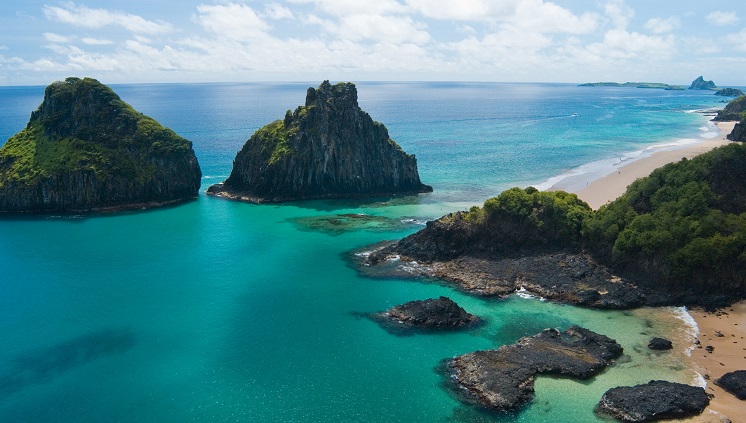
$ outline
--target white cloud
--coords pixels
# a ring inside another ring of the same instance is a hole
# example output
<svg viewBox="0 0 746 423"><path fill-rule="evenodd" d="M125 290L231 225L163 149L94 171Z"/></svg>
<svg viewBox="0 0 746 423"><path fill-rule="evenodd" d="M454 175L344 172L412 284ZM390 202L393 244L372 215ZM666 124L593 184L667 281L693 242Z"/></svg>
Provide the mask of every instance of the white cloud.
<svg viewBox="0 0 746 423"><path fill-rule="evenodd" d="M635 14L634 10L625 4L623 0L612 0L605 4L604 10L606 15L617 29L625 29L630 21L634 16Z"/></svg>
<svg viewBox="0 0 746 423"><path fill-rule="evenodd" d="M660 18L653 18L647 21L644 26L646 29L656 34L660 34L670 32L680 27L681 26L680 19L675 16L666 19Z"/></svg>
<svg viewBox="0 0 746 423"><path fill-rule="evenodd" d="M336 27L328 24L325 29L335 34L340 38L355 41L367 40L380 41L397 44L402 43L407 43L422 44L428 42L431 38L428 32L424 31L424 25L414 22L410 17L404 17L369 15L351 15L340 19L340 23Z"/></svg>
<svg viewBox="0 0 746 423"><path fill-rule="evenodd" d="M84 37L80 40L84 43L88 45L109 45L114 44L114 42L110 40L106 39L100 39L88 37Z"/></svg>
<svg viewBox="0 0 746 423"><path fill-rule="evenodd" d="M374 15L397 14L403 13L407 11L405 7L396 0L287 0L291 3L300 4L313 4L317 10L336 17L352 15Z"/></svg>
<svg viewBox="0 0 746 423"><path fill-rule="evenodd" d="M166 22L158 20L156 21L147 20L142 17L123 12L89 8L83 5L77 5L72 2L63 2L62 7L48 6L44 6L43 11L47 19L77 26L88 28L101 28L107 26L118 26L135 33L156 34L167 33L173 31L172 25Z"/></svg>
<svg viewBox="0 0 746 423"><path fill-rule="evenodd" d="M46 41L48 41L52 43L67 43L71 41L71 38L69 37L53 33L44 33L43 36L44 37Z"/></svg>
<svg viewBox="0 0 746 423"><path fill-rule="evenodd" d="M273 3L267 5L265 9L265 14L272 19L277 20L285 19L294 20L295 17L292 11L288 8L281 5L277 3Z"/></svg>
<svg viewBox="0 0 746 423"><path fill-rule="evenodd" d="M258 14L250 7L244 4L229 3L222 5L199 5L197 8L198 14L193 16L193 20L205 29L210 32L224 38L240 41L261 38L266 36L266 31L270 29L270 26L260 18Z"/></svg>
<svg viewBox="0 0 746 423"><path fill-rule="evenodd" d="M730 12L714 11L709 14L706 17L707 20L712 23L719 26L724 26L736 24L740 20L735 12Z"/></svg>
<svg viewBox="0 0 746 423"><path fill-rule="evenodd" d="M732 34L726 35L725 40L734 45L738 50L742 51L746 51L746 29L742 29L740 32Z"/></svg>

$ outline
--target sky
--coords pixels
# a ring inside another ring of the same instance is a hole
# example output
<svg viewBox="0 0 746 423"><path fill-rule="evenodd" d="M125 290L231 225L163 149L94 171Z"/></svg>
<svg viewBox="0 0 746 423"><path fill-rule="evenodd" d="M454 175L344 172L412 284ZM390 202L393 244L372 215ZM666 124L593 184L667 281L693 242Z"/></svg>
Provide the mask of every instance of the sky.
<svg viewBox="0 0 746 423"><path fill-rule="evenodd" d="M108 83L296 81L340 80L379 81L615 82L637 81L688 84L699 74L721 86L746 86L746 2L739 0L553 0L183 0L175 1L135 0L63 1L3 0L0 6L0 85L45 85L69 76L92 77Z"/></svg>

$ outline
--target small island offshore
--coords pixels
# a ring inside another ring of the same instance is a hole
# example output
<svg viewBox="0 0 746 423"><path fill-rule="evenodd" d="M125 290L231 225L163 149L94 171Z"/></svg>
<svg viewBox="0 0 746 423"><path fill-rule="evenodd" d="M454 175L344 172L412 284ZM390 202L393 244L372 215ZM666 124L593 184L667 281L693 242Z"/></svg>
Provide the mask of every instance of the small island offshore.
<svg viewBox="0 0 746 423"><path fill-rule="evenodd" d="M331 198L352 198L424 193L432 191L432 187L423 184L419 177L416 158L406 153L391 139L385 126L375 121L358 106L357 89L353 83L340 83L333 85L325 80L317 89L309 88L304 106L300 106L293 112L288 110L284 119L270 123L253 134L236 156L231 174L223 183L211 186L207 194L232 199L259 203Z"/></svg>
<svg viewBox="0 0 746 423"><path fill-rule="evenodd" d="M151 118L136 111L108 87L91 78L82 79L71 77L62 82L56 82L46 87L43 101L37 110L32 113L26 128L10 138L0 150L0 212L19 213L43 213L94 212L149 208L196 199L201 181L201 171L190 142L164 127Z"/></svg>

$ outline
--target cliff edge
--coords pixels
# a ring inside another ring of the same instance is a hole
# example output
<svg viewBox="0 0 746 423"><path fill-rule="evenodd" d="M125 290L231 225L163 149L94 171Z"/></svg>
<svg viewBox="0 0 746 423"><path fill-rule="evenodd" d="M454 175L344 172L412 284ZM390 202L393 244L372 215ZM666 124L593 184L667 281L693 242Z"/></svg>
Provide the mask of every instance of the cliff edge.
<svg viewBox="0 0 746 423"><path fill-rule="evenodd" d="M309 88L304 106L299 106L294 112L288 111L283 119L270 123L253 134L236 156L231 174L223 183L211 186L206 193L231 199L260 203L329 198L346 198L431 192L432 188L420 182L415 156L407 154L391 139L385 126L375 121L358 106L356 86L350 82L332 85L325 80L317 89Z"/></svg>
<svg viewBox="0 0 746 423"><path fill-rule="evenodd" d="M26 128L10 138L0 150L0 211L12 213L41 213L106 211L154 207L196 198L201 180L201 171L190 142L164 127L151 118L136 111L108 87L91 78L68 78L46 87L43 103L32 113Z"/></svg>

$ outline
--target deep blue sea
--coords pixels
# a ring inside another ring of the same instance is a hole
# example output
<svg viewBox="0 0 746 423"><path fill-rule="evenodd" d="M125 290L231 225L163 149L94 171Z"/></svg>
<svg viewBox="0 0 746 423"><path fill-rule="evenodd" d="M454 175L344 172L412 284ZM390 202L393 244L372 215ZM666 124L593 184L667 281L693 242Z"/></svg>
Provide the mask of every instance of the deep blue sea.
<svg viewBox="0 0 746 423"><path fill-rule="evenodd" d="M435 187L433 194L362 201L320 201L270 205L245 204L204 196L205 188L228 177L235 154L254 131L304 103L306 88L317 83L289 83L112 85L123 100L192 141L204 175L200 199L179 206L143 212L74 217L0 218L0 422L172 422L197 421L306 422L597 422L592 409L604 391L615 386L642 383L654 378L691 382L696 375L685 367L690 327L675 315L687 315L676 309L644 309L628 312L587 310L519 296L497 301L472 297L440 284L395 279L370 279L359 276L347 261L347 252L383 240L398 239L421 228L424 221L477 204L511 186L573 186L613 170L612 164L642 156L652 151L720 136L700 111L725 106L712 92L580 87L561 84L438 83L357 83L361 107L388 128L391 137L410 153L416 154L422 181ZM446 390L437 368L442 359L480 349L496 348L547 327L563 328L578 324L617 339L625 348L626 358L587 382L539 376L533 403L518 413L505 415L483 414L463 405ZM359 314L385 310L395 304L447 295L471 312L487 319L488 324L469 333L394 336ZM0 141L21 130L43 98L44 87L0 87ZM679 340L673 353L651 354L645 346L652 336L666 336ZM330 219L350 212L370 216L346 226L323 225Z"/></svg>

